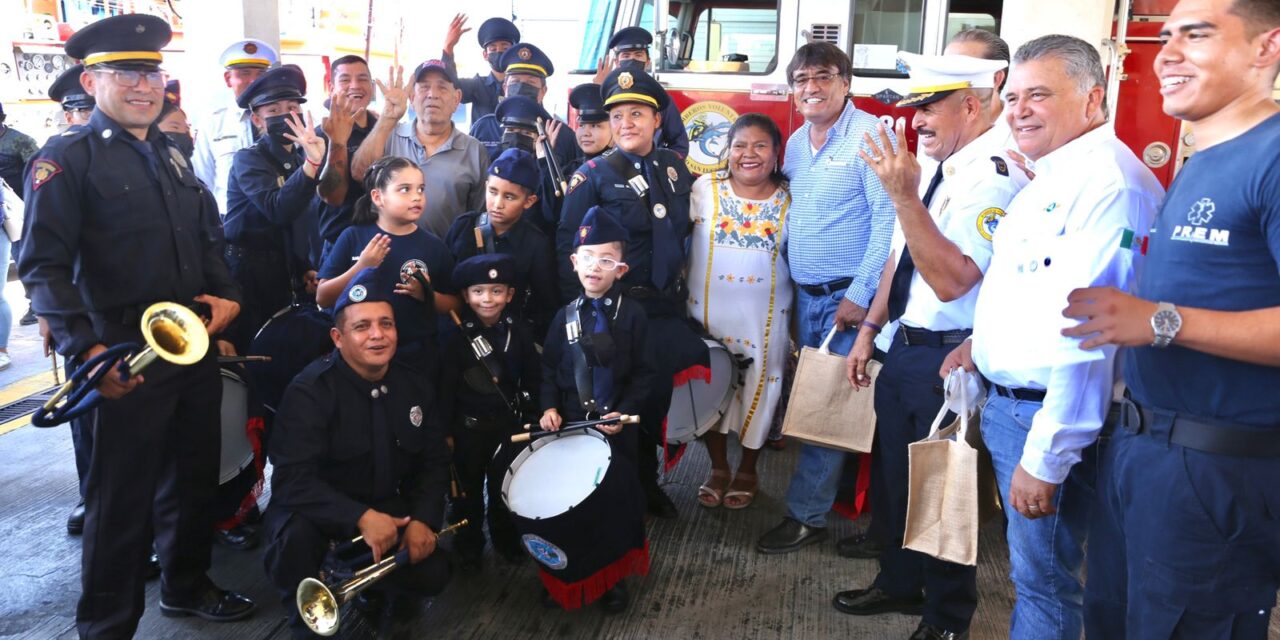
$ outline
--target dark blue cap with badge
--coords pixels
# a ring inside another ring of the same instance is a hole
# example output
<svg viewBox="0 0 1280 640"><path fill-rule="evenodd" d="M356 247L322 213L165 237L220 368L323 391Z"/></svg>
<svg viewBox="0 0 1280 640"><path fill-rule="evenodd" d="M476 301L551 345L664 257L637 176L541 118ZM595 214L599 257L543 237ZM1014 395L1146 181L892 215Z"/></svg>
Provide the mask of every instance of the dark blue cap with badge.
<svg viewBox="0 0 1280 640"><path fill-rule="evenodd" d="M534 155L524 150L512 148L504 151L489 165L488 174L510 181L527 189L531 192L535 192L541 180L541 173Z"/></svg>
<svg viewBox="0 0 1280 640"><path fill-rule="evenodd" d="M607 109L619 104L635 103L648 105L660 111L666 107L670 99L664 88L651 76L645 72L631 67L616 69L607 76L601 88L604 106Z"/></svg>
<svg viewBox="0 0 1280 640"><path fill-rule="evenodd" d="M609 40L608 48L618 52L636 50L647 50L653 42L653 36L646 30L640 27L631 26L620 30Z"/></svg>
<svg viewBox="0 0 1280 640"><path fill-rule="evenodd" d="M333 312L335 316L345 308L353 304L368 302L384 302L391 303L394 295L394 283L389 282L387 278L380 275L380 268L370 267L361 270L355 274L347 284L333 307Z"/></svg>
<svg viewBox="0 0 1280 640"><path fill-rule="evenodd" d="M503 53L500 63L505 73L533 75L544 78L554 75L554 67L548 56L537 47L528 43L520 43L510 48Z"/></svg>
<svg viewBox="0 0 1280 640"><path fill-rule="evenodd" d="M544 123L550 121L551 117L547 111L534 100L527 97L514 95L507 97L500 102L495 111L495 116L503 126L523 129L537 132L537 122L540 118Z"/></svg>
<svg viewBox="0 0 1280 640"><path fill-rule="evenodd" d="M482 48L496 41L505 41L515 44L520 42L521 34L517 27L509 20L495 16L484 21L477 31L477 39Z"/></svg>
<svg viewBox="0 0 1280 640"><path fill-rule="evenodd" d="M253 109L283 100L294 100L300 103L306 102L306 80L303 71L297 65L289 64L268 70L256 79L237 99L237 105L243 109Z"/></svg>
<svg viewBox="0 0 1280 640"><path fill-rule="evenodd" d="M82 60L86 68L98 65L143 70L157 69L164 58L159 51L171 41L172 33L169 23L158 17L146 14L123 14L105 18L89 24L72 35L65 43L64 52L70 57Z"/></svg>
<svg viewBox="0 0 1280 640"><path fill-rule="evenodd" d="M466 259L456 265L452 274L452 284L460 290L464 290L470 286L492 284L503 284L511 286L515 286L517 269L514 259L507 254L480 254Z"/></svg>
<svg viewBox="0 0 1280 640"><path fill-rule="evenodd" d="M80 77L85 69L84 65L78 64L66 69L49 88L48 95L50 99L61 103L62 109L66 111L81 110L91 110L96 106L96 100L81 86Z"/></svg>
<svg viewBox="0 0 1280 640"><path fill-rule="evenodd" d="M614 242L621 242L625 243L629 241L629 233L614 214L609 211L598 206L593 206L587 211L575 236L574 248L585 245L599 245Z"/></svg>
<svg viewBox="0 0 1280 640"><path fill-rule="evenodd" d="M569 99L570 104L578 113L580 123L596 123L608 121L608 114L604 107L603 98L601 94L601 85L593 83L586 83L576 87L570 92Z"/></svg>
<svg viewBox="0 0 1280 640"><path fill-rule="evenodd" d="M423 81L424 77L427 73L434 72L438 73L456 87L458 82L455 74L451 72L443 61L439 59L430 59L420 64L415 70L413 76L415 83Z"/></svg>

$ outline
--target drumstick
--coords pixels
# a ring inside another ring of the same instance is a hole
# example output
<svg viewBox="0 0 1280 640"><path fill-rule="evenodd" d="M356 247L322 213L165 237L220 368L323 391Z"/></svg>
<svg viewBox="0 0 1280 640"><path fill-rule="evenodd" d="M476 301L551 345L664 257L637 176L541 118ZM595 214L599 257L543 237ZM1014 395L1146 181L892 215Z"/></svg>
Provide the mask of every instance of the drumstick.
<svg viewBox="0 0 1280 640"><path fill-rule="evenodd" d="M253 362L272 362L271 356L257 355L245 355L241 356L218 356L217 361L220 364L231 364Z"/></svg>
<svg viewBox="0 0 1280 640"><path fill-rule="evenodd" d="M455 523L444 528L436 534L439 537L456 532L459 529L469 524L469 520L465 518ZM363 541L363 536L358 536L350 540L348 544L356 544Z"/></svg>
<svg viewBox="0 0 1280 640"><path fill-rule="evenodd" d="M581 421L566 424L558 430L552 431L530 432L532 424L523 425L527 432L511 436L511 442L516 443L529 441L535 438L547 436L551 434L582 430L594 426L606 424L637 424L640 420L639 415L622 415L615 418L602 419L589 421Z"/></svg>

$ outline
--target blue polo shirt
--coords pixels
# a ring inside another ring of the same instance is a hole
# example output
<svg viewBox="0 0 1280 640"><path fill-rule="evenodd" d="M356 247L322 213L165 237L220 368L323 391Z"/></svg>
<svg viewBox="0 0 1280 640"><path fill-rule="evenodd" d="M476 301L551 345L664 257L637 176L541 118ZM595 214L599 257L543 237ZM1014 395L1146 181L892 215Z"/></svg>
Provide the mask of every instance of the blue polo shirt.
<svg viewBox="0 0 1280 640"><path fill-rule="evenodd" d="M1172 183L1150 235L1146 262L1139 276L1137 294L1143 299L1222 311L1243 311L1280 306L1280 152L1280 115L1275 115L1238 137L1196 153ZM1135 400L1142 405L1239 425L1280 428L1280 368L1246 363L1174 346L1163 349L1144 347L1127 350L1125 378Z"/></svg>
<svg viewBox="0 0 1280 640"><path fill-rule="evenodd" d="M454 294L450 281L454 263L451 253L441 240L420 228L411 233L403 236L391 235L390 251L378 269L399 272L398 280L406 283L411 265L424 269L437 293ZM399 341L403 344L416 343L429 338L435 340L438 324L433 304L425 304L407 295L395 295L392 304L395 315ZM343 231L327 255L324 264L317 274L320 279L332 279L345 273L356 261L375 234L384 233L375 223L350 227Z"/></svg>

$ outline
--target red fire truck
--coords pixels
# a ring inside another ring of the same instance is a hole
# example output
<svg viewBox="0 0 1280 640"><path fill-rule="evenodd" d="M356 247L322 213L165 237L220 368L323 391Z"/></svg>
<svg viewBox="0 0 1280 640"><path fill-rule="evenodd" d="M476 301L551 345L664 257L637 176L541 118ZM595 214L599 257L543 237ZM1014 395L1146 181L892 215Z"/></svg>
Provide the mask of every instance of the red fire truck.
<svg viewBox="0 0 1280 640"><path fill-rule="evenodd" d="M626 26L642 26L656 35L653 56L655 77L672 93L691 141L688 165L697 174L717 169L729 124L742 112L760 112L772 117L788 135L803 122L790 99L786 67L794 50L808 42L830 41L849 53L854 64L853 99L859 108L884 117L910 116L910 110L892 107L894 96L907 94L907 77L896 61L898 50L939 55L952 35L963 29L977 27L996 31L1014 46L1040 35L1057 32L1077 35L1097 45L1110 72L1109 92L1117 133L1167 186L1194 142L1177 121L1163 114L1152 62L1159 49L1158 30L1177 0L1074 0L1062 3L1039 0L633 0L591 0L578 67L591 70L606 51L611 34ZM589 81L584 70L574 83Z"/></svg>

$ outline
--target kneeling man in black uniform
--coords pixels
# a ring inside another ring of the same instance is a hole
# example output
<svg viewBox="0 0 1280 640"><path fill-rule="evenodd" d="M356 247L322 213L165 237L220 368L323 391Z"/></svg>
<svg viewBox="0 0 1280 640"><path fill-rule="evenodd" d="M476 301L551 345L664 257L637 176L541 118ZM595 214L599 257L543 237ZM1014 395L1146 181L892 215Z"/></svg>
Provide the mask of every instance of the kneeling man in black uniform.
<svg viewBox="0 0 1280 640"><path fill-rule="evenodd" d="M434 393L426 378L391 361L398 343L391 301L395 284L381 281L374 269L364 269L352 279L335 305L334 352L312 363L289 385L277 414L270 455L274 467L271 502L264 516L269 540L265 558L267 573L279 589L295 636L310 637L294 606L295 591L300 581L317 575L332 542L361 535L372 550L374 562L398 549L409 548L411 561L370 589L385 596L384 625L405 622L416 609L411 598L437 595L449 580L448 562L436 550L436 532L440 530L449 480L449 451L437 416Z"/></svg>

